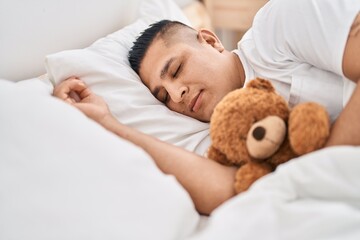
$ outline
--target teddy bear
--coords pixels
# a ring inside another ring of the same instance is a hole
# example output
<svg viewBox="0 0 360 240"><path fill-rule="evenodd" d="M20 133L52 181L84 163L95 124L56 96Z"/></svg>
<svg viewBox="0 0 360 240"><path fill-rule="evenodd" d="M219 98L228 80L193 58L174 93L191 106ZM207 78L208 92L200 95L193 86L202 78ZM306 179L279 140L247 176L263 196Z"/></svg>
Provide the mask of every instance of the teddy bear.
<svg viewBox="0 0 360 240"><path fill-rule="evenodd" d="M229 93L216 105L210 121L210 129L211 145L208 150L207 157L222 164L239 167L236 173L234 187L236 193L244 192L259 178L275 170L277 166L299 156L316 150L324 146L330 132L330 122L328 114L324 107L312 102L302 103L290 109L285 99L276 93L274 87L268 80L257 78L249 82L245 88L238 89Z"/></svg>

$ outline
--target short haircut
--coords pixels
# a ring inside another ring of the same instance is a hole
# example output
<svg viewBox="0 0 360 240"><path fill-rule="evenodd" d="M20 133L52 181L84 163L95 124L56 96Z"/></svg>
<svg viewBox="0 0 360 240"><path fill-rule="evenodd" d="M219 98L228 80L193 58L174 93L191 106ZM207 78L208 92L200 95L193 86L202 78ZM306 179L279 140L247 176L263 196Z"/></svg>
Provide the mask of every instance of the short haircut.
<svg viewBox="0 0 360 240"><path fill-rule="evenodd" d="M139 75L140 67L146 53L149 47L156 37L160 37L165 40L167 40L169 36L175 33L175 32L171 30L176 30L180 27L185 27L191 29L192 28L180 22L176 21L162 20L152 24L145 30L141 34L135 41L134 44L130 50L128 55L128 59L130 63L131 68Z"/></svg>

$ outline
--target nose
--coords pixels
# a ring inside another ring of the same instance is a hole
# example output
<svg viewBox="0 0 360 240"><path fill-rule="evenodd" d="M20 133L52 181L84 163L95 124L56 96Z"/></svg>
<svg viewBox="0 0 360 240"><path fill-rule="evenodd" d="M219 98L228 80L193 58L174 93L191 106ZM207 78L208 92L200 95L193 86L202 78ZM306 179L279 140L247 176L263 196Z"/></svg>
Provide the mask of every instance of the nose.
<svg viewBox="0 0 360 240"><path fill-rule="evenodd" d="M170 83L166 85L165 88L167 91L170 97L173 102L178 103L184 100L185 95L188 93L188 87L184 85L172 83Z"/></svg>

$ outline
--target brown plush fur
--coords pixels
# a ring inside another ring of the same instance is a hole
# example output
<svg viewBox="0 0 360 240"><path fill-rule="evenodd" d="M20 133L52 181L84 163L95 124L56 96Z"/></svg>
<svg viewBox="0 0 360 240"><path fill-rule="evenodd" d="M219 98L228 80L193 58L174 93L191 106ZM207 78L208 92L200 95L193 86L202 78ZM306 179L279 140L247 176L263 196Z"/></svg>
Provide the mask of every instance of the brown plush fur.
<svg viewBox="0 0 360 240"><path fill-rule="evenodd" d="M245 191L259 178L272 171L280 164L285 162L297 156L310 152L323 147L329 135L330 124L328 115L325 109L320 105L313 103L305 103L297 105L294 109L290 110L285 100L279 95L275 93L275 90L269 81L261 79L256 79L249 82L246 88L236 90L228 94L216 107L212 116L210 126L210 135L212 140L212 144L208 152L208 157L226 165L233 165L239 167L235 181L235 191L238 193ZM250 142L250 138L257 138L259 135L248 131L257 123L261 128L265 129L266 134L263 139ZM285 134L276 147L271 146L279 140L271 140L271 132L278 136L278 126L283 126ZM263 154L262 151L270 156L259 158L251 156L252 152ZM273 149L274 153L268 151L269 145ZM282 125L275 124L279 121L286 123ZM275 121L269 118L275 118Z"/></svg>

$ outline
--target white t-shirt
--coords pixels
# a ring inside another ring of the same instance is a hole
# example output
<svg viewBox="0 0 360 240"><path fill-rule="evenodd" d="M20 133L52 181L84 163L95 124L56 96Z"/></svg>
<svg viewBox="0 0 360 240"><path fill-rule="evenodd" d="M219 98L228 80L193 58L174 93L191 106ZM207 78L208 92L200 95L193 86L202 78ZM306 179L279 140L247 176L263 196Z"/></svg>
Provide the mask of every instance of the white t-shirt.
<svg viewBox="0 0 360 240"><path fill-rule="evenodd" d="M308 101L315 101L325 106L329 112L333 121L343 108L343 96L344 76L342 70L342 57L350 28L360 9L360 0L270 0L255 16L252 28L247 32L238 44L238 49L234 51L239 57L244 67L246 78L245 82L260 76L271 81L279 94L286 98L291 106Z"/></svg>

